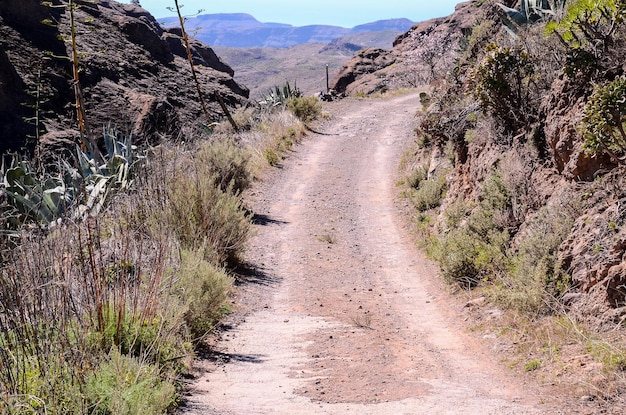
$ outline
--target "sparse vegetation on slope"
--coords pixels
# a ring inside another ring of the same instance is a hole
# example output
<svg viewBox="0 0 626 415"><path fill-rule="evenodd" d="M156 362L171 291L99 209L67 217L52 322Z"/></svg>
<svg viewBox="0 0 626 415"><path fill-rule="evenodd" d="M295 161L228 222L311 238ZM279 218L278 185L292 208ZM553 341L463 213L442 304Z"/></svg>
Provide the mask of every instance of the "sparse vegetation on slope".
<svg viewBox="0 0 626 415"><path fill-rule="evenodd" d="M529 353L519 368L544 374L559 371L559 359L570 359L554 349L584 354L604 369L584 374L587 385L576 390L622 405L619 392L626 388L619 364L610 363L625 350L622 341L606 332L608 328L622 332L626 306L626 291L623 287L624 247L616 242L623 239L622 184L626 116L622 104L626 99L622 84L626 69L622 58L626 45L625 6L623 1L590 2L574 0L561 3L556 12L537 13L512 31L502 25L501 7L491 2L476 2L458 9L453 21L463 18L466 9L474 9L474 23L456 43L456 62L436 75L426 66L412 78L434 79L433 88L417 115L420 119L414 161L405 160L407 194L416 202L420 231L426 235L424 248L440 264L443 277L461 288L472 290L523 321L546 328L566 318L572 328L562 337L556 335L548 348L518 349L519 353ZM414 56L428 52L428 39L441 37L449 22L436 21L417 35L403 37L399 55ZM420 196L444 166L448 166L445 184L447 191L432 199ZM610 353L595 354L587 345L590 336L607 345ZM528 327L520 331L535 344L543 334ZM434 58L433 65L450 60L441 50ZM390 79L388 69L372 74ZM519 340L519 327L507 335ZM566 376L566 383L580 381Z"/></svg>

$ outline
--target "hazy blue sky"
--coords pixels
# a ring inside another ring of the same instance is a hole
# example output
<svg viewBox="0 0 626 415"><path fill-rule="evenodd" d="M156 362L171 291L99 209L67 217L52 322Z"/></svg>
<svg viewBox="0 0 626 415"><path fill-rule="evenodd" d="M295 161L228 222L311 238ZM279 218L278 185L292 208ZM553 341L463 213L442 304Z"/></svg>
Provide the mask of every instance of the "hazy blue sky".
<svg viewBox="0 0 626 415"><path fill-rule="evenodd" d="M349 27L382 19L397 18L403 17L416 21L422 21L434 17L446 16L452 13L459 0L277 0L225 0L217 1L195 0L179 0L183 14L189 15L194 14L201 8L205 14L214 13L247 13L252 15L262 22L271 22L286 23L298 26L313 24L328 24ZM167 8L174 5L174 0L140 0L140 4L158 18L173 15ZM122 0L129 4L131 0Z"/></svg>

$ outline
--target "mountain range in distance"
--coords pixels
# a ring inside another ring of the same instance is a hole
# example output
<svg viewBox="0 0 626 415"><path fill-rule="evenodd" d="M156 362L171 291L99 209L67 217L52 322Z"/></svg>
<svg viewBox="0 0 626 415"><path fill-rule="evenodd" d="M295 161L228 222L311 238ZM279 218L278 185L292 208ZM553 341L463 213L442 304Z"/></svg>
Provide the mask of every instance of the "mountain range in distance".
<svg viewBox="0 0 626 415"><path fill-rule="evenodd" d="M247 48L252 47L260 47L281 48L308 43L330 43L338 38L367 33L380 33L382 37L392 39L399 34L408 31L415 22L405 18L381 20L356 26L352 28L328 25L293 26L289 24L277 23L264 23L259 21L251 15L243 13L221 13L219 14L204 14L187 18L185 25L186 29L191 36L211 46ZM157 19L161 24L167 27L179 26L178 16Z"/></svg>

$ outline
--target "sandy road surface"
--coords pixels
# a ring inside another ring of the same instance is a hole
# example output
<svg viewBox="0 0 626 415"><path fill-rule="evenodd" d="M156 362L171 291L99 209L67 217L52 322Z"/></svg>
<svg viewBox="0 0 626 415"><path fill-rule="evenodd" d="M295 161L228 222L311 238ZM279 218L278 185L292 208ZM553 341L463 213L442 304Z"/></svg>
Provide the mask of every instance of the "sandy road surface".
<svg viewBox="0 0 626 415"><path fill-rule="evenodd" d="M195 383L186 414L522 414L558 414L542 396L547 393L532 388L501 365L485 344L480 344L459 322L457 304L452 306L436 275L437 270L417 249L395 204L398 160L413 138L414 112L420 101L416 93L379 99L365 100L348 99L331 105L332 120L323 128L329 135L311 135L290 157L283 168L255 190L253 206L258 216L257 233L249 246L249 260L259 271L241 289L239 300L248 311L243 321L224 333L217 347L224 362L206 362L207 370Z"/></svg>

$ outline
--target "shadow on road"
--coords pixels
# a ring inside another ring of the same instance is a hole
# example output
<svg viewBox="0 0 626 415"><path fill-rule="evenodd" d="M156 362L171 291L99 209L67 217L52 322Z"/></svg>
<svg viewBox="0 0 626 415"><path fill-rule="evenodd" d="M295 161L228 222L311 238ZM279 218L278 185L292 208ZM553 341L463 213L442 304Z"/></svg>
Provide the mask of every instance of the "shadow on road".
<svg viewBox="0 0 626 415"><path fill-rule="evenodd" d="M265 226L272 225L285 225L289 223L287 222L271 218L269 216L261 214L257 214L255 213L252 217L252 223L255 225Z"/></svg>
<svg viewBox="0 0 626 415"><path fill-rule="evenodd" d="M235 279L235 285L239 286L247 284L254 284L268 286L273 285L280 280L276 277L269 274L263 269L249 262L244 262L234 269Z"/></svg>

